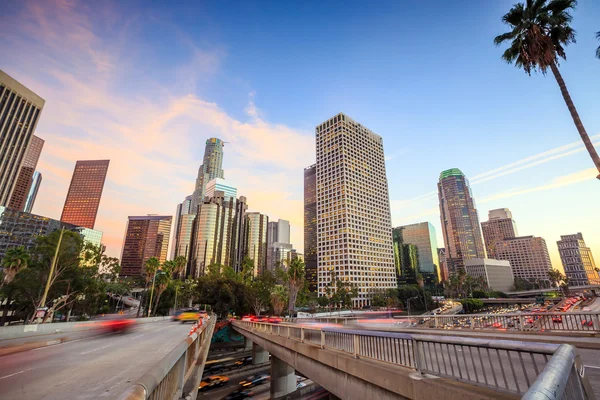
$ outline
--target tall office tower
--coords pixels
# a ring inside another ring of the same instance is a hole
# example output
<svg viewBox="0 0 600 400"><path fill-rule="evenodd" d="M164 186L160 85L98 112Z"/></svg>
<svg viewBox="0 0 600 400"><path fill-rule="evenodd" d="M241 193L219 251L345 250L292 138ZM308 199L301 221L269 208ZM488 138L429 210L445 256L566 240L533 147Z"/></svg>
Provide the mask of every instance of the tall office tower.
<svg viewBox="0 0 600 400"><path fill-rule="evenodd" d="M290 243L290 228L289 221L280 219L277 221L268 222L268 230L267 237L268 241L267 248L267 269L273 270L277 267L285 267L285 262L289 259L288 255L293 248L293 247Z"/></svg>
<svg viewBox="0 0 600 400"><path fill-rule="evenodd" d="M237 188L233 187L230 182L224 179L220 178L216 178L209 181L206 185L204 196L204 198L209 197L213 197L216 191L222 191L227 199L235 199L237 195Z"/></svg>
<svg viewBox="0 0 600 400"><path fill-rule="evenodd" d="M397 262L401 260L398 246L405 244L414 245L418 249L419 261L419 272L422 276L425 284L431 285L440 281L438 251L436 234L434 226L428 222L420 223L402 226L394 228L394 245L395 257ZM396 266L398 272L398 263Z"/></svg>
<svg viewBox="0 0 600 400"><path fill-rule="evenodd" d="M65 202L61 217L61 221L93 229L94 227L110 160L86 160L84 161L77 161L75 167Z"/></svg>
<svg viewBox="0 0 600 400"><path fill-rule="evenodd" d="M19 175L24 158L33 136L39 117L46 101L1 70L0 71L0 206L8 206Z"/></svg>
<svg viewBox="0 0 600 400"><path fill-rule="evenodd" d="M465 260L473 258L486 258L477 211L467 178L459 169L453 168L442 172L439 179L438 188L440 214L449 272L455 272L460 268L464 268Z"/></svg>
<svg viewBox="0 0 600 400"><path fill-rule="evenodd" d="M196 214L198 210L198 206L204 201L206 186L208 182L216 178L224 178L224 173L222 167L224 142L217 138L211 138L206 141L205 150L203 160L203 164L199 167L198 174L196 181L195 189L192 195L191 213Z"/></svg>
<svg viewBox="0 0 600 400"><path fill-rule="evenodd" d="M36 197L42 182L42 175L39 171L35 171L32 177L32 184L31 182L29 193L28 193L24 209L25 212L30 213L32 212Z"/></svg>
<svg viewBox="0 0 600 400"><path fill-rule="evenodd" d="M44 140L34 135L33 135L24 157L18 177L15 183L8 207L21 211L24 210L26 201L33 182L32 179L44 144Z"/></svg>
<svg viewBox="0 0 600 400"><path fill-rule="evenodd" d="M445 248L438 248L439 269L440 273L440 282L444 282L448 280L449 278L449 272L446 257L446 252Z"/></svg>
<svg viewBox="0 0 600 400"><path fill-rule="evenodd" d="M600 278L591 250L585 244L583 237L581 233L567 235L561 235L561 240L557 241L559 251L563 267L566 275L569 280L569 284L573 286L597 285L600 284Z"/></svg>
<svg viewBox="0 0 600 400"><path fill-rule="evenodd" d="M267 236L268 216L257 212L246 213L246 224L245 228L246 232L246 249L245 253L254 263L254 276L255 276L263 272L267 267L267 245L268 240Z"/></svg>
<svg viewBox="0 0 600 400"><path fill-rule="evenodd" d="M495 257L495 250L496 242L509 238L517 237L518 233L515 221L512 218L512 213L506 208L490 210L488 214L488 221L482 222L481 225L486 248L487 256L493 260Z"/></svg>
<svg viewBox="0 0 600 400"><path fill-rule="evenodd" d="M190 215L191 202L192 196L188 195L183 202L178 204L177 206L173 228L173 237L172 241L173 245L171 250L171 254L170 258L173 259L180 255L185 256L187 259L190 252L185 250L188 249L189 251L189 242L187 246L180 246L178 239L180 235L180 225L183 215ZM185 219L189 221L190 217ZM186 237L184 234L184 238Z"/></svg>
<svg viewBox="0 0 600 400"><path fill-rule="evenodd" d="M316 127L317 173L317 215L318 285L319 295L323 296L333 273L337 278L358 285L358 297L353 300L354 306L360 307L369 304L373 289L397 288L394 259L388 187L382 138L344 114L340 113Z"/></svg>
<svg viewBox="0 0 600 400"><path fill-rule="evenodd" d="M162 263L167 260L167 256L172 220L172 216L146 215L148 216L129 216L127 224L121 259L121 269L120 276L134 276L144 274L144 265L147 260L152 257L156 257Z"/></svg>
<svg viewBox="0 0 600 400"><path fill-rule="evenodd" d="M233 224L232 235L233 240L231 248L231 265L237 273L241 272L241 262L247 249L246 225L247 221L246 214L248 207L246 197L240 196L236 202L236 208L235 219Z"/></svg>
<svg viewBox="0 0 600 400"><path fill-rule="evenodd" d="M318 286L317 263L317 212L316 189L316 163L304 169L304 255L306 279L308 283L308 288L310 292L317 292Z"/></svg>
<svg viewBox="0 0 600 400"><path fill-rule="evenodd" d="M518 237L505 239L496 243L495 253L498 260L506 260L510 261L514 277L523 279L548 281L548 272L552 267L546 243L543 238L531 236Z"/></svg>

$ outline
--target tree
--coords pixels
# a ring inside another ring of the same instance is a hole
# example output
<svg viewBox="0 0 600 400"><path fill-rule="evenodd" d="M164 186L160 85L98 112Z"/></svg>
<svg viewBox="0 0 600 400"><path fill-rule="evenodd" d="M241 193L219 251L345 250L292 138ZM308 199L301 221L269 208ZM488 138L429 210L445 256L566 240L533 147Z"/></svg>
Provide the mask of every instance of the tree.
<svg viewBox="0 0 600 400"><path fill-rule="evenodd" d="M165 261L161 267L160 271L157 271L155 284L157 297L153 308L155 315L157 311L161 296L166 289L169 285L171 281L172 272L175 267L174 261Z"/></svg>
<svg viewBox="0 0 600 400"><path fill-rule="evenodd" d="M179 255L174 258L173 262L174 268L173 272L175 277L179 278L180 279L184 277L187 264L187 260L185 256Z"/></svg>
<svg viewBox="0 0 600 400"><path fill-rule="evenodd" d="M596 57L600 59L600 46L599 46L596 51ZM599 41L600 40L600 31L596 33L596 37Z"/></svg>
<svg viewBox="0 0 600 400"><path fill-rule="evenodd" d="M140 310L142 308L142 304L146 304L148 295L147 291L149 285L154 279L157 271L160 266L160 261L155 257L150 257L144 264L144 276L145 284L144 291L142 295L142 302L140 302L140 306L138 309L137 316L139 316ZM145 313L146 311L150 307L145 307ZM149 303L148 306L152 306ZM152 297L152 293L150 297Z"/></svg>
<svg viewBox="0 0 600 400"><path fill-rule="evenodd" d="M1 264L4 269L4 276L0 286L1 287L12 282L18 272L27 267L30 261L30 257L28 253L22 245L18 247L14 247L7 250Z"/></svg>
<svg viewBox="0 0 600 400"><path fill-rule="evenodd" d="M563 97L582 140L599 173L596 178L600 179L600 159L583 125L558 68L558 58L566 59L565 46L571 43L575 43L575 32L570 25L572 18L570 13L576 4L576 0L527 0L526 4L518 3L512 7L508 13L503 16L502 21L511 27L511 31L500 35L493 40L497 46L506 41L511 41L510 47L504 51L502 58L509 63L513 63L530 75L532 70L540 70L544 75L549 67L560 88Z"/></svg>
<svg viewBox="0 0 600 400"><path fill-rule="evenodd" d="M276 279L272 272L267 270L263 272L253 279L250 285L249 290L250 303L254 311L255 315L260 315L261 310L268 305L271 299L271 293L275 287Z"/></svg>
<svg viewBox="0 0 600 400"><path fill-rule="evenodd" d="M271 295L271 302L273 309L274 315L280 316L285 306L287 300L286 291L281 285L276 285Z"/></svg>
<svg viewBox="0 0 600 400"><path fill-rule="evenodd" d="M254 276L254 260L253 260L246 255L247 256L244 256L240 264L240 271L242 276L242 280L245 282L250 282Z"/></svg>
<svg viewBox="0 0 600 400"><path fill-rule="evenodd" d="M285 271L288 293L288 312L290 316L293 316L295 308L297 296L300 289L304 286L305 278L305 266L304 262L299 258L292 258L288 263L287 261L288 266L287 271Z"/></svg>

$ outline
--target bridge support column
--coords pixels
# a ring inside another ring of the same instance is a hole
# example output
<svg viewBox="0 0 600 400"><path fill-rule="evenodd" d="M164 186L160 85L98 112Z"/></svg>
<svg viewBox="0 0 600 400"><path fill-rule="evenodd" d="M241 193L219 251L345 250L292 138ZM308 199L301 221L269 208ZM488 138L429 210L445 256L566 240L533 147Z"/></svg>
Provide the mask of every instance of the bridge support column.
<svg viewBox="0 0 600 400"><path fill-rule="evenodd" d="M266 363L269 361L269 353L265 350L256 344L254 342L252 345L252 364L254 365Z"/></svg>
<svg viewBox="0 0 600 400"><path fill-rule="evenodd" d="M253 349L253 344L252 340L245 337L244 338L244 349L245 351L249 351Z"/></svg>
<svg viewBox="0 0 600 400"><path fill-rule="evenodd" d="M295 370L283 361L272 355L271 360L271 374L270 393L273 400L289 394L295 391L297 386Z"/></svg>

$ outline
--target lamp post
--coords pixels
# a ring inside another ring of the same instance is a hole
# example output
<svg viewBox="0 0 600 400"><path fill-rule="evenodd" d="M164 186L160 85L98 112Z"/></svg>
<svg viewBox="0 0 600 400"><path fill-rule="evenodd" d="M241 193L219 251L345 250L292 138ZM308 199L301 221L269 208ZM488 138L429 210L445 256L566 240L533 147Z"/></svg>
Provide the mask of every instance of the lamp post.
<svg viewBox="0 0 600 400"><path fill-rule="evenodd" d="M52 259L50 271L48 277L43 295L41 300L38 306L43 308L46 302L47 297L56 266L56 263L64 232L64 227L62 227L53 259Z"/></svg>
<svg viewBox="0 0 600 400"><path fill-rule="evenodd" d="M155 280L158 270L154 272L151 289L150 299L148 306L148 317L152 316L151 315L152 307L152 300L155 282Z"/></svg>

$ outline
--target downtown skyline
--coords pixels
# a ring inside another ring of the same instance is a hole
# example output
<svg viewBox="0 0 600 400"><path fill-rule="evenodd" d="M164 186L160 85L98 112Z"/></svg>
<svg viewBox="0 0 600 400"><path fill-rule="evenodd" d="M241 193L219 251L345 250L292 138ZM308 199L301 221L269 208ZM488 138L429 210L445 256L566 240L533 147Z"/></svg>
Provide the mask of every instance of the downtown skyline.
<svg viewBox="0 0 600 400"><path fill-rule="evenodd" d="M505 31L499 18L511 2L483 9L474 5L469 12L480 13L482 21L454 32L478 54L472 62L478 72L451 59L439 72L427 67L420 75L416 70L429 56L409 48L409 62L392 56L389 62L400 69L398 73L359 59L387 44L374 22L378 21L389 29L390 20L381 14L396 7L391 4L366 14L375 49L366 48L366 42L357 41L353 49L357 59L343 71L334 63L306 70L308 81L316 77L319 84L300 85L287 81L304 72L289 66L293 58L319 55L325 47L298 47L296 56L288 55L267 69L267 77L255 70L264 64L247 53L253 48L234 44L243 30L230 27L244 13L238 9L228 21L218 22L221 11L208 6L202 8L202 18L212 20L212 31L196 32L187 18L175 27L175 15L167 13L163 28L178 45L171 50L163 40L150 47L152 15L163 10L153 9L126 20L118 15L129 6L113 4L97 13L78 5L10 4L8 14L14 19L0 28L0 49L17 49L6 53L0 67L47 101L35 134L47 141L37 168L45 177L32 212L59 219L75 160L108 158L112 159L95 229L103 231L108 254L120 256L126 216L153 213L173 215L174 206L193 191L197 166L201 164L205 141L212 136L226 140L224 168L239 192L250 199L250 211L264 212L272 219L287 219L293 227L291 241L302 253L303 199L303 168L315 162L313 126L341 110L383 136L391 203L392 227L429 220L436 228L439 246L443 244L435 186L440 171L459 167L470 180L481 222L490 209L509 208L518 220L520 234L540 236L547 241L554 268L562 269L555 242L563 235L581 231L597 260L600 256L600 217L594 207L600 187L553 79L535 73L531 78L500 60L501 50L492 45L493 36ZM595 113L600 85L595 77L600 61L595 60L592 17L600 9L590 1L582 1L573 16L580 42L567 48L568 61L561 64L563 74L593 142L600 142L600 117ZM334 77L352 83L357 94L331 91L336 84L327 81ZM301 40L300 20L293 20L289 34L293 42ZM249 22L242 25L255 40L266 34ZM275 37L261 52L268 60L280 43ZM335 45L348 45L340 37L326 36ZM345 10L342 20L352 21L359 17ZM426 18L423 9L416 8L414 19ZM157 60L169 54L175 55L169 63ZM277 22L270 30L277 33L282 22ZM308 92L323 93L316 101ZM481 37L471 36L476 29L482 30ZM242 68L245 56L252 65ZM377 73L378 79L360 77ZM137 44L142 44L137 52L129 51ZM298 18L310 17L305 9ZM276 4L266 14L278 12ZM452 83L443 77L452 72ZM106 32L109 25L121 28ZM403 33L394 29L394 39ZM415 80L433 85L410 83ZM117 35L119 45L111 44ZM144 70L138 67L146 59Z"/></svg>

